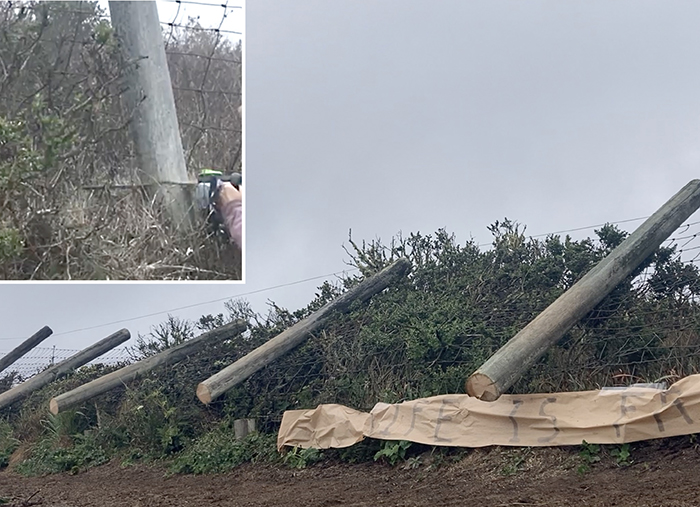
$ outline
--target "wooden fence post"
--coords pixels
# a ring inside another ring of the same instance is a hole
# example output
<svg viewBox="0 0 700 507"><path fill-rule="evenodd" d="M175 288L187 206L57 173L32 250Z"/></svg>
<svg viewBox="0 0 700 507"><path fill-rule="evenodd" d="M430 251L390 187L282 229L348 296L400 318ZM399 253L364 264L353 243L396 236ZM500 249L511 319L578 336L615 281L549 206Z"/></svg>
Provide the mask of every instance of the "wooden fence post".
<svg viewBox="0 0 700 507"><path fill-rule="evenodd" d="M407 259L401 258L375 275L370 277L326 305L308 317L298 322L291 327L240 359L199 384L197 388L197 396L203 403L207 404L260 369L274 361L305 341L311 334L321 328L329 318L336 312L347 313L355 300L365 301L391 284L396 278L406 275L410 269L410 263Z"/></svg>
<svg viewBox="0 0 700 507"><path fill-rule="evenodd" d="M0 409L1 409L27 396L33 392L66 375L81 366L98 357L129 339L130 335L128 330L122 329L63 361L41 372L22 383L5 392L0 394Z"/></svg>
<svg viewBox="0 0 700 507"><path fill-rule="evenodd" d="M38 331L10 352L1 358L0 359L0 372L5 370L17 360L44 340L50 336L53 332L50 327L45 326Z"/></svg>
<svg viewBox="0 0 700 507"><path fill-rule="evenodd" d="M234 422L234 435L236 439L244 439L247 435L256 431L256 419L235 419Z"/></svg>
<svg viewBox="0 0 700 507"><path fill-rule="evenodd" d="M109 1L110 17L121 49L128 64L125 77L128 88L124 96L126 103L133 111L133 119L130 123L140 167L144 174L142 182L151 185L163 199L166 210L176 226L187 229L192 227L192 187L187 172L179 130L174 98L156 3L152 1Z"/></svg>
<svg viewBox="0 0 700 507"><path fill-rule="evenodd" d="M110 373L51 399L49 405L51 413L56 414L69 408L80 404L88 400L147 373L160 365L175 363L187 357L203 346L208 344L227 339L242 332L246 329L246 323L242 321L236 321L207 332L195 338L186 341L174 347L162 351L154 355Z"/></svg>
<svg viewBox="0 0 700 507"><path fill-rule="evenodd" d="M594 307L651 254L658 248L663 241L700 207L700 180L692 180L648 219L613 251L503 346L466 380L466 390L470 395L486 401L495 401L518 378L577 322Z"/></svg>

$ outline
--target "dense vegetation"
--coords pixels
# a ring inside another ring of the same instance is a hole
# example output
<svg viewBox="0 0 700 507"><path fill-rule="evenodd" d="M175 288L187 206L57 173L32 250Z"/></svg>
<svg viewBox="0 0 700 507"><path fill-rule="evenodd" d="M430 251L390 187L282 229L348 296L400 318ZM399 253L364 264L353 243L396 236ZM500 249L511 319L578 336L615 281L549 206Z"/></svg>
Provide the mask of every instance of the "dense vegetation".
<svg viewBox="0 0 700 507"><path fill-rule="evenodd" d="M132 113L123 103L125 63L107 17L95 2L0 2L0 265L0 279L240 279L240 253L221 238L208 233L203 224L191 233L177 232L166 221L147 186L143 187L128 128ZM241 170L241 120L238 108L241 103L241 47L211 31L179 28L164 33L186 160L193 179L201 167Z"/></svg>
<svg viewBox="0 0 700 507"><path fill-rule="evenodd" d="M233 319L245 319L250 332L240 338L216 345L178 364L155 371L146 378L54 418L46 410L49 398L104 373L104 367L88 367L35 393L30 399L5 411L0 433L0 454L5 461L13 451L25 459L19 470L35 473L84 468L117 457L126 463L146 459L166 459L174 471L200 472L225 470L247 460L280 461L299 467L321 457L317 451L293 451L280 458L274 449L275 433L284 410L311 407L330 401L368 410L378 401L391 402L463 390L464 379L501 345L625 238L625 233L609 225L596 231L597 238L575 241L567 237L527 238L519 226L507 220L492 225L493 247L484 251L471 241L461 246L444 230L433 235L413 234L389 243L352 244L351 262L361 273L337 285L324 283L307 307L291 312L272 304L266 316L253 312L244 300L229 301L226 315L205 315L196 322L184 322L172 317L139 341L134 357L152 354ZM700 276L694 264L681 262L673 248L661 248L564 337L512 390L516 392L572 390L663 379L670 381L697 371L700 322L696 297L700 289ZM412 261L411 274L348 314L335 316L323 330L287 356L260 371L207 408L194 397L196 384L315 310L368 275L377 272L400 255ZM350 461L377 457L391 461L406 456L406 445L395 443L369 442L334 454ZM260 432L241 442L232 437L232 420L245 417L256 418Z"/></svg>

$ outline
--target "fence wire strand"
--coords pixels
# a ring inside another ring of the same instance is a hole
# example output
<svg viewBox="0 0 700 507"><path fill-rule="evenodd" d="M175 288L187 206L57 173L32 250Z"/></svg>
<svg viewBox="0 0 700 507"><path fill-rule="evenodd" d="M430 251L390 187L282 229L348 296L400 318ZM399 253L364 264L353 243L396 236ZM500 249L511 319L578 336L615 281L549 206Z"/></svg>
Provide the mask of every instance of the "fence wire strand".
<svg viewBox="0 0 700 507"><path fill-rule="evenodd" d="M77 349L71 349L48 347L35 347L7 368L5 372L1 372L0 376L7 374L9 372L16 372L23 379L27 379L51 366L63 362L81 351ZM92 365L100 364L108 366L112 366L128 362L133 359L133 355L127 347L121 347L110 350L87 364ZM0 352L0 358L8 353L6 352Z"/></svg>

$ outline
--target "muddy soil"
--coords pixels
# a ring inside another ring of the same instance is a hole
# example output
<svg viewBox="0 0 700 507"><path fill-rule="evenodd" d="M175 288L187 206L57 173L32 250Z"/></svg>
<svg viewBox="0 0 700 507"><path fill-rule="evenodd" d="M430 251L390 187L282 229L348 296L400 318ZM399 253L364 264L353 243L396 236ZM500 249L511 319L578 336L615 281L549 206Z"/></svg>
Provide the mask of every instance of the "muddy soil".
<svg viewBox="0 0 700 507"><path fill-rule="evenodd" d="M339 505L362 506L476 505L483 506L700 506L700 448L688 436L683 440L660 441L633 447L630 465L620 466L607 448L601 452L599 462L592 463L589 471L577 470L582 463L577 449L514 449L498 448L468 451L437 466L428 454L415 458L401 466L393 467L379 463L348 464L326 461L301 470L277 466L245 465L227 474L207 475L168 475L164 468L141 465L125 467L113 462L75 475L61 474L39 477L22 477L11 471L0 472L0 500L13 507L102 507L123 506L146 507L201 506L328 506Z"/></svg>

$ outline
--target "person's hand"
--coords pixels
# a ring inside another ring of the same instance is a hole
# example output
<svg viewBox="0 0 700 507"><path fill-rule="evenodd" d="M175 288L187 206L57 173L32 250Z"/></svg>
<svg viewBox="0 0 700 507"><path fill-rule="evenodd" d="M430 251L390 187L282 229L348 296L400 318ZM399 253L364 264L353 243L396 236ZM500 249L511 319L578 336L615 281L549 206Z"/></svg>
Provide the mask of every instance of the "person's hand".
<svg viewBox="0 0 700 507"><path fill-rule="evenodd" d="M219 212L222 216L223 222L232 241L242 250L242 193L233 185L229 182L220 182L217 200L217 207Z"/></svg>
<svg viewBox="0 0 700 507"><path fill-rule="evenodd" d="M219 185L219 189L218 193L217 202L218 206L221 208L225 207L229 202L238 201L242 201L242 193L238 190L229 182L225 182L221 181Z"/></svg>

